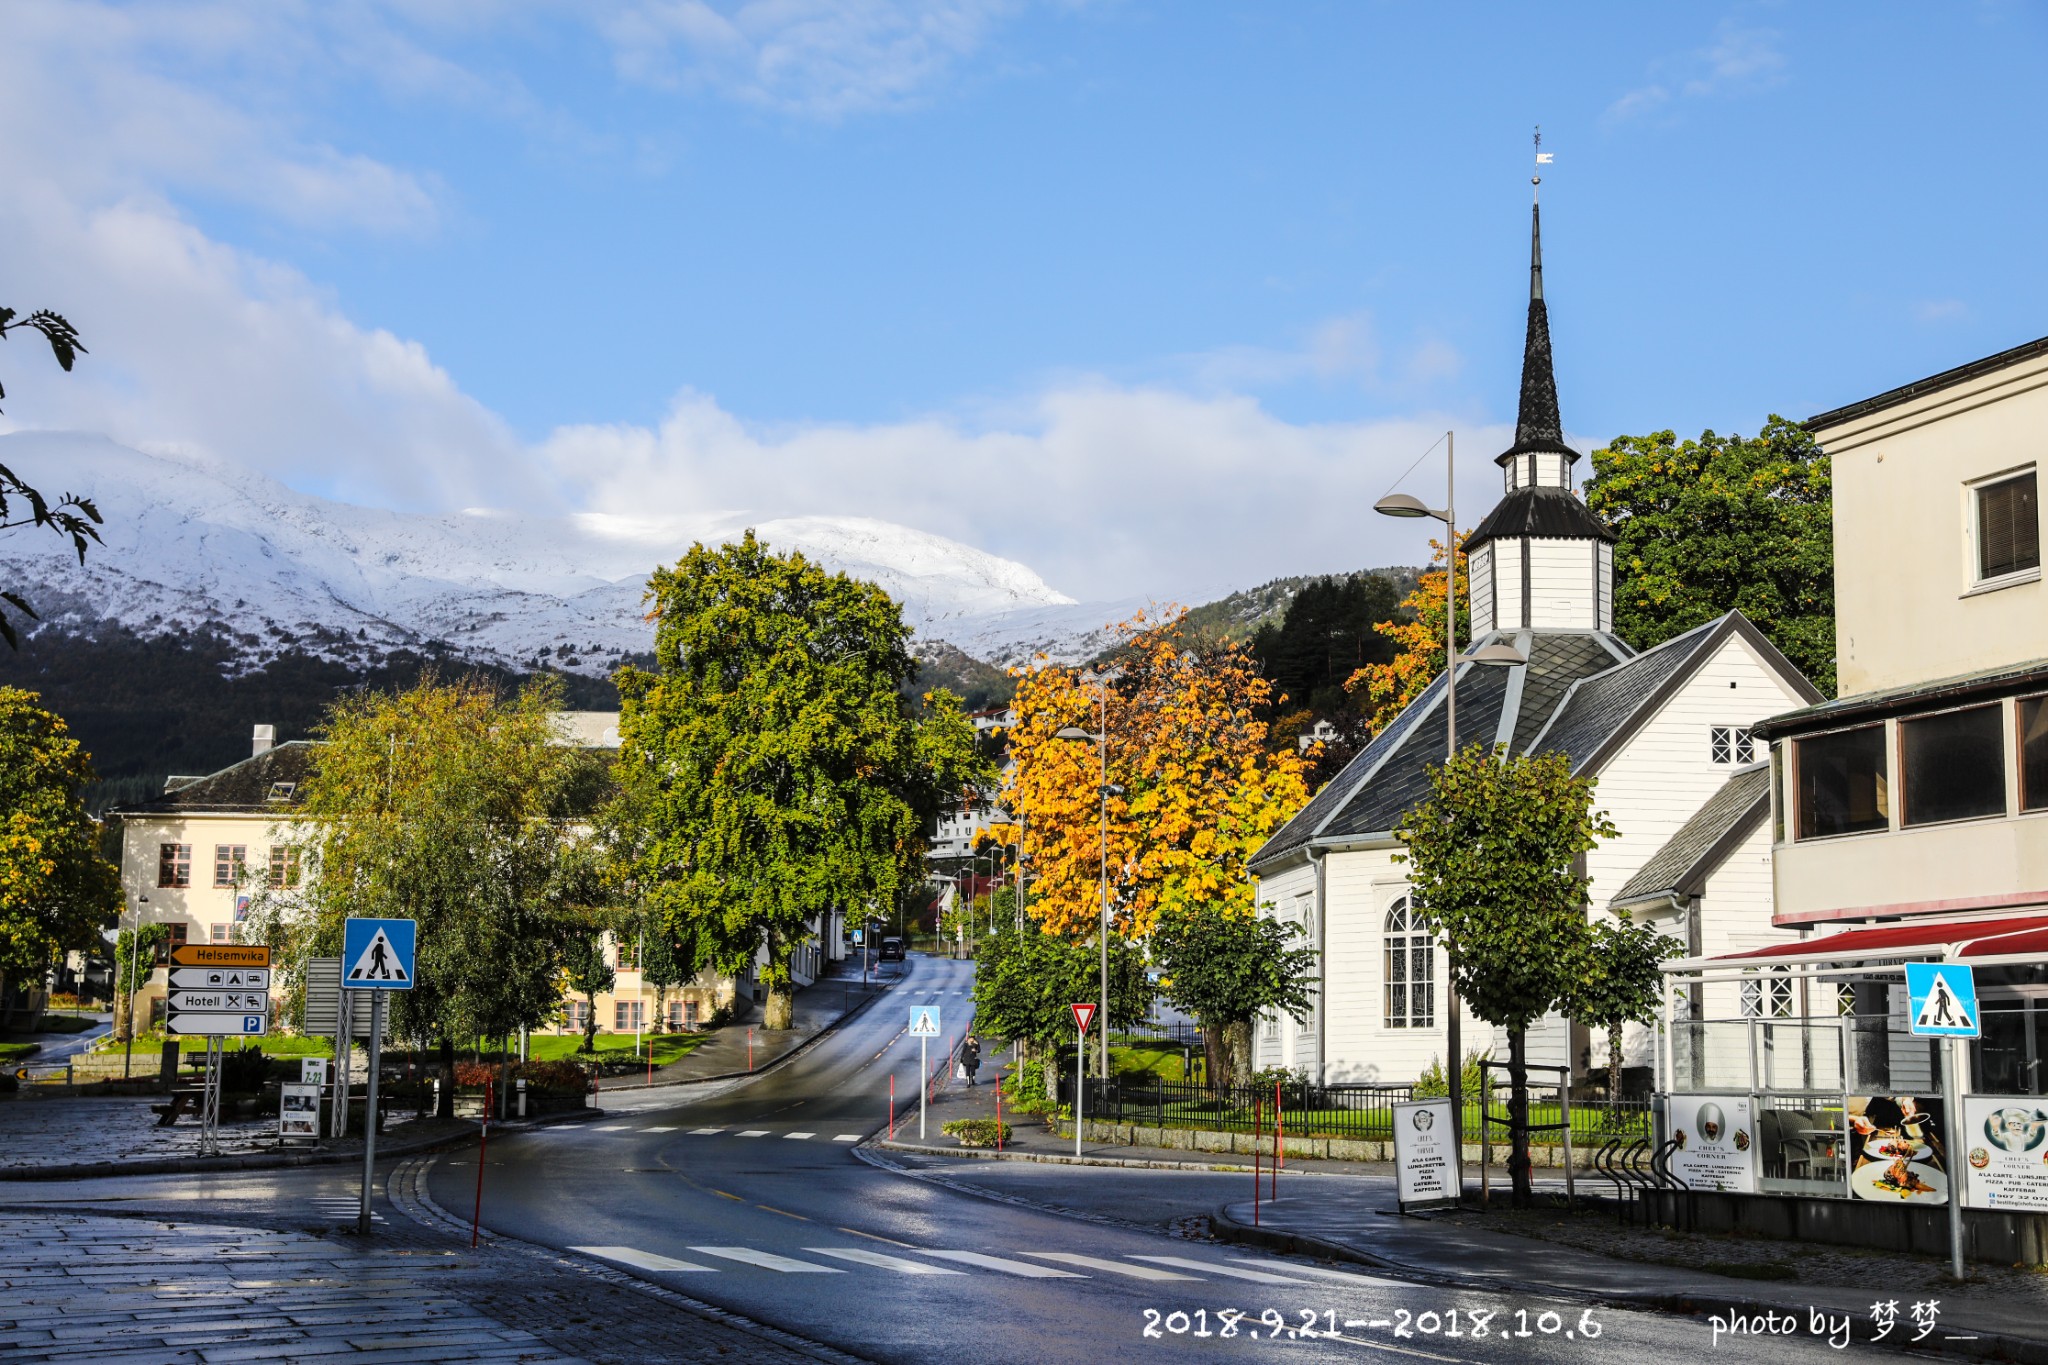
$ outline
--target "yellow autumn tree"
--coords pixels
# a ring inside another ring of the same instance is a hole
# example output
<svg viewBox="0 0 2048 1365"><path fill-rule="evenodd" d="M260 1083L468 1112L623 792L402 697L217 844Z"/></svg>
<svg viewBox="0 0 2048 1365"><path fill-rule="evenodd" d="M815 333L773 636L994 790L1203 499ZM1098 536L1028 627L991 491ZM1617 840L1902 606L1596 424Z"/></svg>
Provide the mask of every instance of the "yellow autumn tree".
<svg viewBox="0 0 2048 1365"><path fill-rule="evenodd" d="M1053 665L1022 671L1016 691L1004 806L1025 821L1025 842L1033 872L1028 909L1053 932L1085 936L1098 924L1105 807L1099 794L1104 757L1094 743L1057 738L1067 726L1106 735L1109 890L1116 931L1127 937L1148 936L1162 913L1203 904L1251 914L1255 897L1245 869L1250 855L1307 800L1305 758L1292 747L1269 752L1264 714L1272 689L1243 645L1197 640L1184 627L1184 612L1153 620L1142 614L1118 626L1114 662L1095 674ZM1016 825L991 828L987 837L998 843L1016 842Z"/></svg>
<svg viewBox="0 0 2048 1365"><path fill-rule="evenodd" d="M1401 603L1409 618L1376 625L1377 632L1394 642L1399 651L1393 661L1361 667L1346 680L1345 689L1357 699L1368 736L1375 735L1403 711L1445 667L1445 572L1440 566L1424 571L1414 591ZM1470 643L1469 574L1466 554L1460 550L1457 560L1457 634L1461 650ZM1443 565L1446 544L1432 539L1432 566Z"/></svg>

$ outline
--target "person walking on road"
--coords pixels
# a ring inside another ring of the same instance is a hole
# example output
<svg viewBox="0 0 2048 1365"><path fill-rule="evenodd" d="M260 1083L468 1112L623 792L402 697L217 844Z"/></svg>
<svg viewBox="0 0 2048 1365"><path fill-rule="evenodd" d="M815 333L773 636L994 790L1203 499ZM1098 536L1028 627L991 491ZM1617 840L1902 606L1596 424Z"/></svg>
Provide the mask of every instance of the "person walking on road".
<svg viewBox="0 0 2048 1365"><path fill-rule="evenodd" d="M961 1053L961 1064L965 1070L969 1086L977 1085L977 1074L980 1063L981 1048L977 1037L970 1031L963 1043Z"/></svg>

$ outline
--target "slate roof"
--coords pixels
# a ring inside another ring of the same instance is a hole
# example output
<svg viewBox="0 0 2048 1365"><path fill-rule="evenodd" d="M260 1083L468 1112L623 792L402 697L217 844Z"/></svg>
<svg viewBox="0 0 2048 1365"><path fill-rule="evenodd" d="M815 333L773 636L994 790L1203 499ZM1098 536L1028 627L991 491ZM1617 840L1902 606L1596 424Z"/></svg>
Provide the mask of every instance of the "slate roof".
<svg viewBox="0 0 2048 1365"><path fill-rule="evenodd" d="M1769 808L1769 764L1763 763L1737 771L1622 887L1610 901L1617 906L1675 895L1683 897L1699 894L1707 878L1734 847L1766 818Z"/></svg>
<svg viewBox="0 0 2048 1365"><path fill-rule="evenodd" d="M1466 537L1463 547L1468 554L1479 545L1495 540L1527 536L1536 539L1590 539L1617 542L1618 536L1569 489L1538 485L1519 489L1505 495Z"/></svg>
<svg viewBox="0 0 2048 1365"><path fill-rule="evenodd" d="M1610 667L1621 660L1598 637L1587 635L1537 635L1526 655L1531 659L1524 676L1519 715L1509 743L1514 752L1524 752L1551 717L1564 696L1578 680ZM1624 657L1634 654L1624 646L1620 647ZM1613 637L1606 637L1606 643L1620 645Z"/></svg>
<svg viewBox="0 0 2048 1365"><path fill-rule="evenodd" d="M155 815L257 813L295 807L321 746L315 741L288 741L210 775L190 781L150 799L121 808L117 813L128 815ZM291 783L291 795L280 800L270 799L276 783Z"/></svg>
<svg viewBox="0 0 2048 1365"><path fill-rule="evenodd" d="M1725 616L1693 629L1625 662L1573 684L1550 721L1532 743L1531 752L1538 754L1564 752L1576 772L1668 683L1674 680L1726 620Z"/></svg>

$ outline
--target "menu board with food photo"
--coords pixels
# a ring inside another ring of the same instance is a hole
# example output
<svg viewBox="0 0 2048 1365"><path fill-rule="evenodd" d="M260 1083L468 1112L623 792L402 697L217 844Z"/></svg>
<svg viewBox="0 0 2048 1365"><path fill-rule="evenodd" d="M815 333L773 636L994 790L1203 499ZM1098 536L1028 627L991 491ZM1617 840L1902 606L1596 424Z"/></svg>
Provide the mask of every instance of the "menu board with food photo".
<svg viewBox="0 0 2048 1365"><path fill-rule="evenodd" d="M1963 1099L1964 1126L1959 1139L1969 1164L1965 1202L1970 1207L2048 1209L2048 1099L2038 1096L1998 1097L1974 1096Z"/></svg>
<svg viewBox="0 0 2048 1365"><path fill-rule="evenodd" d="M1944 1204L1948 1199L1949 1175L1943 1147L1943 1101L1909 1096L1850 1096L1847 1101L1851 1159L1850 1186L1853 1197L1878 1202Z"/></svg>
<svg viewBox="0 0 2048 1365"><path fill-rule="evenodd" d="M1755 1129L1752 1098L1746 1095L1673 1095L1669 1102L1671 1138L1676 1144L1666 1164L1673 1175L1691 1189L1751 1193L1756 1191Z"/></svg>

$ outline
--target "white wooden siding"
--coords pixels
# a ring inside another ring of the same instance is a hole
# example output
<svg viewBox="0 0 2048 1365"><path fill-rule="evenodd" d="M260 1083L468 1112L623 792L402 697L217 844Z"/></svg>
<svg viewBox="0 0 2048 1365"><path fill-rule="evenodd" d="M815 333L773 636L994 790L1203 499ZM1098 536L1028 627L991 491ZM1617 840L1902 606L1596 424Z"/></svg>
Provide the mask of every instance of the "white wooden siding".
<svg viewBox="0 0 2048 1365"><path fill-rule="evenodd" d="M1612 632L1614 611L1613 588L1614 579L1612 546L1604 541L1596 543L1598 600L1597 605L1597 629L1604 632Z"/></svg>
<svg viewBox="0 0 2048 1365"><path fill-rule="evenodd" d="M1303 912L1314 903L1315 872L1312 864L1303 862L1291 865L1273 875L1258 879L1256 895L1260 915L1297 923L1303 923ZM1305 1044L1296 1037L1297 1029L1290 1017L1276 1028L1272 1019L1262 1019L1253 1029L1253 1059L1255 1067L1313 1065L1313 1061L1301 1062L1296 1059L1305 1045L1306 1055L1312 1059L1315 1051L1312 1014Z"/></svg>
<svg viewBox="0 0 2048 1365"><path fill-rule="evenodd" d="M1494 628L1498 630L1512 630L1526 627L1527 623L1522 618L1522 564L1521 541L1516 538L1493 541L1490 547L1493 551L1494 597L1496 606Z"/></svg>
<svg viewBox="0 0 2048 1365"><path fill-rule="evenodd" d="M1468 562L1470 577L1469 590L1471 629L1472 637L1477 639L1494 629L1493 585L1494 551L1499 542L1488 542L1472 554Z"/></svg>
<svg viewBox="0 0 2048 1365"><path fill-rule="evenodd" d="M1589 630L1596 628L1593 575L1593 542L1584 540L1534 540L1530 542L1531 584L1531 605L1534 629Z"/></svg>

